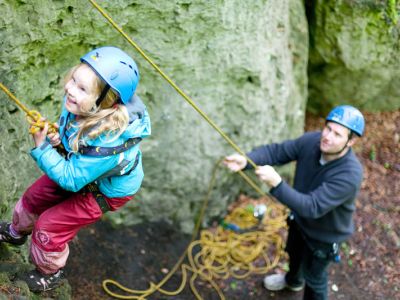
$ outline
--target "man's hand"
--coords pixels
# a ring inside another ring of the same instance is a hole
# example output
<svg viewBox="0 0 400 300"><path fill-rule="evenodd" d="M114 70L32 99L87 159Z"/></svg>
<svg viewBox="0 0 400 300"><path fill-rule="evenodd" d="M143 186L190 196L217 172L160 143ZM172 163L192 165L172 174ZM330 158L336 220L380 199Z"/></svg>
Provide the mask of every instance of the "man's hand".
<svg viewBox="0 0 400 300"><path fill-rule="evenodd" d="M264 182L271 188L273 188L280 184L282 180L281 176L277 173L273 167L269 165L263 165L265 166L260 166L256 168L255 172L259 179Z"/></svg>
<svg viewBox="0 0 400 300"><path fill-rule="evenodd" d="M247 161L245 157L239 154L233 154L224 158L223 163L226 167L228 167L231 171L236 172L243 169L247 165Z"/></svg>
<svg viewBox="0 0 400 300"><path fill-rule="evenodd" d="M56 133L48 133L47 136L51 145L54 147L57 147L61 142L60 136L58 132L58 131ZM57 123L54 123L53 126L58 130L59 126Z"/></svg>

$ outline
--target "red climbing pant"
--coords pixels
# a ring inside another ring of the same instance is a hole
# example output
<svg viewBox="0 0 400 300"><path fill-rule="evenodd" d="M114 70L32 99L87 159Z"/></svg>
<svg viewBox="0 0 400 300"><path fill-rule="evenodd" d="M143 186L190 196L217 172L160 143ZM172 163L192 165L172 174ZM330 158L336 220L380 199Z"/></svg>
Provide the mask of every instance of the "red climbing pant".
<svg viewBox="0 0 400 300"><path fill-rule="evenodd" d="M75 193L64 190L60 187L48 177L45 174L29 187L14 208L12 225L14 230L21 234L32 234L32 239L30 247L30 256L32 261L40 272L47 274L55 273L61 268L65 266L69 252L68 242L72 240L79 230L83 227L93 223L101 218L102 212L94 197L91 193ZM116 198L105 198L112 212L123 205L134 197L132 196Z"/></svg>

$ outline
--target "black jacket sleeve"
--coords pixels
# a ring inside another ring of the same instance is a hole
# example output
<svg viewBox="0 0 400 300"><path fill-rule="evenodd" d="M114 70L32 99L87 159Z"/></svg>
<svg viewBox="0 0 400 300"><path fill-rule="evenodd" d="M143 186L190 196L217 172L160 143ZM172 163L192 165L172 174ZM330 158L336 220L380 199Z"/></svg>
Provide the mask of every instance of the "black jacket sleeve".
<svg viewBox="0 0 400 300"><path fill-rule="evenodd" d="M298 156L305 141L304 135L294 140L288 140L281 143L275 143L261 146L256 148L248 153L249 158L254 161L256 165L260 166L265 165L282 165L298 159ZM252 167L249 163L244 169L251 169Z"/></svg>
<svg viewBox="0 0 400 300"><path fill-rule="evenodd" d="M271 194L284 204L297 213L300 217L316 219L321 217L333 209L352 199L356 196L359 186L360 179L352 178L347 174L346 177L341 178L337 177L324 182L315 189L307 193L302 193L297 191L284 181L277 187L271 190Z"/></svg>

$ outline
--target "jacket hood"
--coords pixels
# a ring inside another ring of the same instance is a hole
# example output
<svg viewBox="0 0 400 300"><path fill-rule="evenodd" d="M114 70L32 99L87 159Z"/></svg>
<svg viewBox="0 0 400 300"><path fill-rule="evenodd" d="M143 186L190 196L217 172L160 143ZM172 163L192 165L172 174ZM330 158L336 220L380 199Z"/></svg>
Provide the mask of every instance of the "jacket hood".
<svg viewBox="0 0 400 300"><path fill-rule="evenodd" d="M151 124L150 117L144 104L138 96L134 95L126 105L129 116L129 124L125 131L116 139L109 137L105 134L103 134L94 140L86 139L87 145L106 146L109 147L120 145L130 138L140 137L141 139L148 137L151 133ZM69 130L69 136L75 132L75 128L66 129L67 122L75 117L67 111L64 105L59 121L60 126L59 130L63 143L67 150L70 151L70 148L68 139L64 133Z"/></svg>
<svg viewBox="0 0 400 300"><path fill-rule="evenodd" d="M128 111L129 117L129 124L127 128L121 136L120 138L124 140L135 137L139 137L143 138L148 137L151 133L151 124L149 115L145 106L141 100L136 94L131 99L126 105Z"/></svg>

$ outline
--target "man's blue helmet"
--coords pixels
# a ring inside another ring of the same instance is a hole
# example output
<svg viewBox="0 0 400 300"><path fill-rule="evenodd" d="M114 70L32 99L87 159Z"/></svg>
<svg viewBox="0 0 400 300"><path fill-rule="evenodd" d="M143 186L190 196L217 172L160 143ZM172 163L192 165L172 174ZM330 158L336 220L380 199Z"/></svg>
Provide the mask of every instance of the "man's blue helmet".
<svg viewBox="0 0 400 300"><path fill-rule="evenodd" d="M348 105L342 105L334 108L327 116L326 121L331 121L342 125L354 132L359 136L362 136L364 131L365 123L364 117L360 111L352 106Z"/></svg>
<svg viewBox="0 0 400 300"><path fill-rule="evenodd" d="M139 81L139 72L136 64L132 58L119 48L106 46L91 51L81 57L81 61L86 63L113 89L118 92L122 102L122 103L127 104L134 94Z"/></svg>

